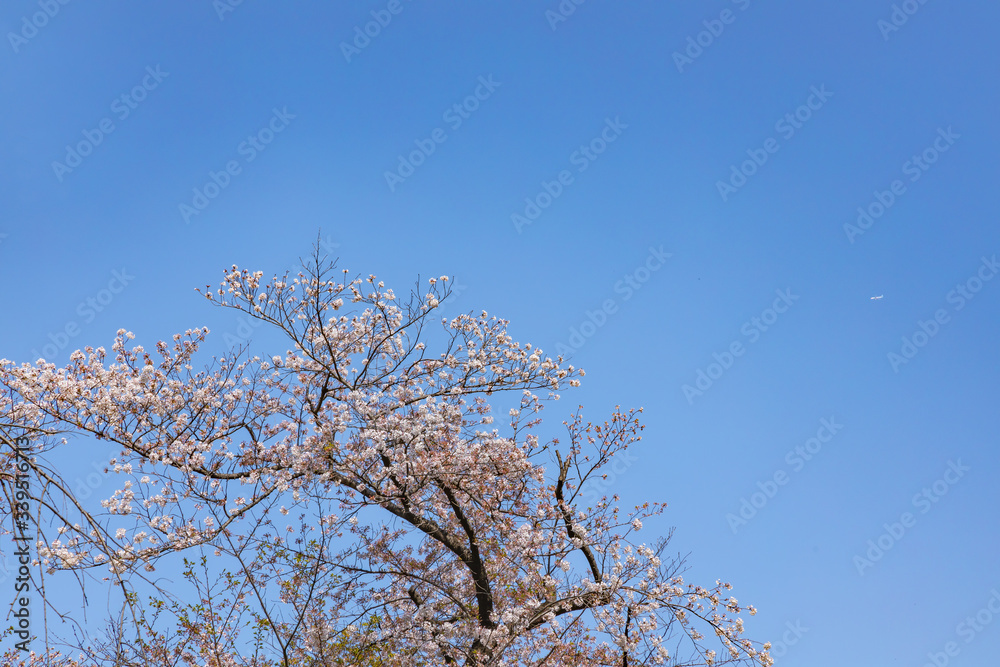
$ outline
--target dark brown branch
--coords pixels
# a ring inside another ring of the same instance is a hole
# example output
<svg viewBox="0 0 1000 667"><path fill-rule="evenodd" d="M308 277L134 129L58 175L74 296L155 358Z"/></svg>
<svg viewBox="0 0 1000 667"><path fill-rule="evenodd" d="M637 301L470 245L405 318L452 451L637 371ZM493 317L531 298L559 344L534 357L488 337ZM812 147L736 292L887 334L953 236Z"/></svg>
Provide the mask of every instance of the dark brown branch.
<svg viewBox="0 0 1000 667"><path fill-rule="evenodd" d="M573 527L572 515L569 506L564 499L564 489L570 464L570 460L563 461L560 453L556 450L556 455L559 467L559 475L555 491L555 497L560 511L564 520L568 536L571 540L582 539ZM595 583L602 583L602 573L589 545L583 542L579 550L585 555L594 578Z"/></svg>

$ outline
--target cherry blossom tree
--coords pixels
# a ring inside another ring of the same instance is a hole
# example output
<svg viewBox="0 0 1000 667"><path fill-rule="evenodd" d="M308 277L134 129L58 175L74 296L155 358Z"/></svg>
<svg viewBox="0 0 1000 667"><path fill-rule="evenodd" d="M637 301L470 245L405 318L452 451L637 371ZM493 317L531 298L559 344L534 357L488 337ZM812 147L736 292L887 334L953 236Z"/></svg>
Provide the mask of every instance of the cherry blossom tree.
<svg viewBox="0 0 1000 667"><path fill-rule="evenodd" d="M583 507L580 486L601 476L612 458L640 439L639 410L616 409L605 422L590 423L578 408L565 421L560 437L542 437L541 410L564 389L578 385L584 372L510 337L506 321L483 314L440 319L434 310L450 295L448 278L432 279L402 301L373 276L352 279L316 249L299 274L273 277L232 266L219 288L202 293L213 304L245 313L289 338L287 351L263 358L241 348L196 368L208 329L190 330L147 351L122 329L111 347L75 351L66 367L0 361L0 427L7 438L32 437L39 586L65 572L98 577L120 593L121 605L100 637L80 625L61 650L51 643L30 658L7 654L28 664L264 666L397 665L618 665L771 664L768 647L745 639L740 612L756 613L728 595L728 582L703 587L683 581L683 559L666 557L667 539L640 542L643 521L662 512L665 505L648 503L622 512L616 496ZM115 447L107 468L119 488L97 506L78 499L55 463L60 452L90 437ZM191 589L186 594L156 578L180 568ZM2 514L11 515L10 479L3 478Z"/></svg>

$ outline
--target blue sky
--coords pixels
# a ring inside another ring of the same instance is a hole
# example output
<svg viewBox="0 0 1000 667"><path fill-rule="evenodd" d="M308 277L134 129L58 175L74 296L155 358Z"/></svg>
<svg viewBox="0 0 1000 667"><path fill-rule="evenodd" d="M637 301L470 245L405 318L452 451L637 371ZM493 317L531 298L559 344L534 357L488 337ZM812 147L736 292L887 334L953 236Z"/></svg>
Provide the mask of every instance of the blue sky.
<svg viewBox="0 0 1000 667"><path fill-rule="evenodd" d="M657 499L670 507L652 533L677 526L673 547L690 555L692 581L730 580L738 598L760 608L749 636L776 642L777 665L904 664L985 664L1000 648L1000 620L964 627L1000 589L997 561L997 394L1000 231L996 219L998 7L989 3L841 2L573 3L557 3L295 2L94 3L16 0L0 10L0 82L6 99L0 141L0 313L0 358L65 362L77 346L109 345L117 328L131 329L145 345L191 327L210 326L212 352L244 334L232 313L212 308L195 293L234 263L272 273L290 268L321 232L342 266L406 291L418 276L453 275L460 291L449 311L485 310L511 320L514 336L551 352L572 347L573 362L588 371L583 386L545 411L556 424L578 404L596 421L616 405L645 407L646 436L609 486L627 505ZM880 539L891 547L869 566L858 560ZM375 16L386 22L367 41L357 36ZM96 457L89 449L77 454L84 468Z"/></svg>

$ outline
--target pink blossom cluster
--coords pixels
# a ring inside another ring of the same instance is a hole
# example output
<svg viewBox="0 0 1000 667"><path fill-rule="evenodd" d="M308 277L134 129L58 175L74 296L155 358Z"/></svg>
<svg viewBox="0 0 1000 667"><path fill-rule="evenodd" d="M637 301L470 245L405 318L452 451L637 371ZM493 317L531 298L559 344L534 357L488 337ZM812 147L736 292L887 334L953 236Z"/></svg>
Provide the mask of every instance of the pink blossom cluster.
<svg viewBox="0 0 1000 667"><path fill-rule="evenodd" d="M289 349L263 358L238 350L199 368L195 359L209 329L188 330L148 352L121 329L110 349L85 347L62 369L41 359L30 365L0 360L0 426L41 439L37 472L46 475L54 499L39 527L38 561L50 571L104 569L124 591L141 572L155 572L163 556L202 546L236 564L221 577L185 572L200 592L201 604L165 598L141 615L143 641L127 644L151 664L262 665L266 664L491 665L558 665L772 663L764 647L743 637L742 612L756 613L727 595L727 582L706 589L683 582L678 561L663 558L665 539L651 546L633 541L646 519L662 512L665 505L648 503L621 514L616 496L583 508L580 486L641 437L640 410L617 410L603 424L585 423L579 410L566 422L567 440L539 437L543 404L578 383L583 371L511 339L505 321L483 313L436 321L433 310L449 295L448 278L431 279L427 290L403 303L375 277L350 279L319 259L303 273L264 281L263 273L231 268L219 288L204 293L214 305L240 310L287 335ZM112 443L119 453L107 463L121 486L94 508L82 506L45 457L88 436ZM74 659L67 653L40 654L22 664L112 664L124 641L113 633L105 643L90 641ZM249 645L240 630L248 616L263 638ZM170 612L175 633L153 619ZM65 498L76 513L55 510ZM137 594L125 601L138 610ZM690 656L673 654L684 645Z"/></svg>

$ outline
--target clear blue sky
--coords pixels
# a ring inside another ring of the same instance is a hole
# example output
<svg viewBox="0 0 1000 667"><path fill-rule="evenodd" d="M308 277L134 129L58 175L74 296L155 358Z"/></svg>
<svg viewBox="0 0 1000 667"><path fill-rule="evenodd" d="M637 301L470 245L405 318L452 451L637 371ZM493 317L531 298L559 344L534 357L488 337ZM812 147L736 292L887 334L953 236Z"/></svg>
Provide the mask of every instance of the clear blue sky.
<svg viewBox="0 0 1000 667"><path fill-rule="evenodd" d="M109 344L120 326L147 344L193 326L209 325L217 352L240 328L232 313L212 308L192 290L217 281L231 263L272 272L289 268L323 229L344 267L407 291L417 276L453 275L462 289L450 311L485 309L511 320L515 336L551 351L573 345L573 361L587 370L584 386L545 411L556 424L579 402L596 421L617 404L646 408L646 437L610 487L629 503L663 500L671 506L651 534L677 525L674 549L690 554L693 581L732 580L737 598L758 605L750 636L795 641L777 651L779 665L922 665L953 642L950 664L989 665L1000 648L1000 619L983 611L975 631L959 625L985 608L1000 585L996 509L1000 503L997 393L999 280L991 280L1000 246L997 199L999 7L990 3L904 2L585 2L564 18L557 2L244 2L224 12L222 2L58 4L11 0L0 10L0 80L5 101L0 128L0 314L0 357L66 362L73 348ZM881 538L891 548L869 566L857 560ZM742 500L760 505L745 524L738 521Z"/></svg>

